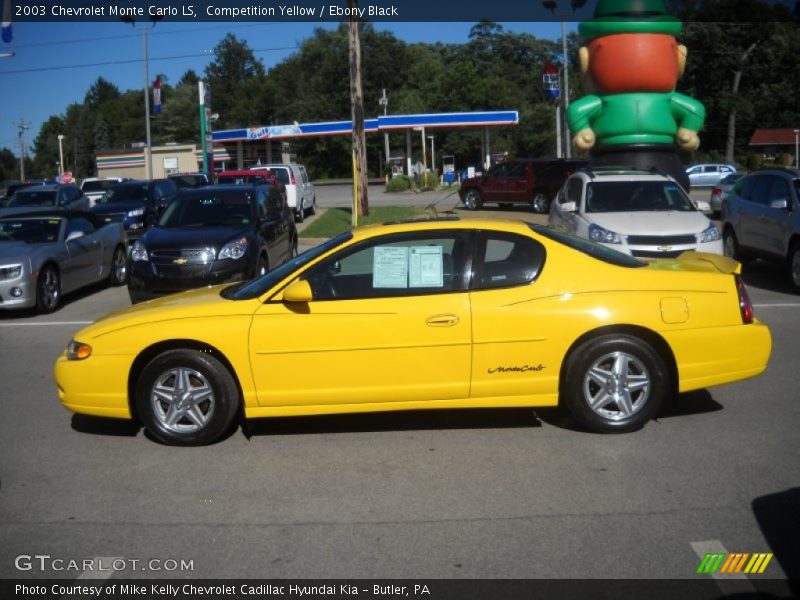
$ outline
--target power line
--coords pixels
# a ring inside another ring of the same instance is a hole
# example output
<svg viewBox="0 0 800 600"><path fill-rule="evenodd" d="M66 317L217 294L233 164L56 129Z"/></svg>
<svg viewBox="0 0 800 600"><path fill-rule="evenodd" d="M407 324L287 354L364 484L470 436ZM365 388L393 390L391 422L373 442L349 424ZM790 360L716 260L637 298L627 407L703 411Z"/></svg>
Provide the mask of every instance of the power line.
<svg viewBox="0 0 800 600"><path fill-rule="evenodd" d="M64 65L22 69L6 71L0 71L0 76L5 75L38 72L54 71L115 65L141 63L144 59L138 58L136 59L130 59L78 64L72 65ZM190 54L169 56L150 58L151 62L193 58L202 58L214 56L213 52L198 54ZM251 50L254 54L278 51L296 50L301 47L296 45L292 46L258 49Z"/></svg>

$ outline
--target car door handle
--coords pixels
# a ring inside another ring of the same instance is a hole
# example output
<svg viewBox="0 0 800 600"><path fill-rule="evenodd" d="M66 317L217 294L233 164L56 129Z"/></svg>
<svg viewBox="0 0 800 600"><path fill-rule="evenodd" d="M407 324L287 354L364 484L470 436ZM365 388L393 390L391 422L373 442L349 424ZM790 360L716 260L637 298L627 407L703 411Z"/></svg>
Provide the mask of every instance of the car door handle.
<svg viewBox="0 0 800 600"><path fill-rule="evenodd" d="M452 314L443 314L429 317L426 321L426 325L433 327L447 327L456 325L459 321L459 316Z"/></svg>

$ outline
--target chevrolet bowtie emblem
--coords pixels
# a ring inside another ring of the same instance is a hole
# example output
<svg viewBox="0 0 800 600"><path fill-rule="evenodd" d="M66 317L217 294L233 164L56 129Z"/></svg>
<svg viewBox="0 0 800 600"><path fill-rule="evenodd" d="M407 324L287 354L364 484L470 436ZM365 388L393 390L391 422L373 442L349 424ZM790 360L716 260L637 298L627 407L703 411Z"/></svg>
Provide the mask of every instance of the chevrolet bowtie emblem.
<svg viewBox="0 0 800 600"><path fill-rule="evenodd" d="M188 260L185 258L178 258L174 259L173 263L179 265L183 265L187 264Z"/></svg>
<svg viewBox="0 0 800 600"><path fill-rule="evenodd" d="M672 250L672 247L670 246L659 246L657 249L658 251L665 252Z"/></svg>

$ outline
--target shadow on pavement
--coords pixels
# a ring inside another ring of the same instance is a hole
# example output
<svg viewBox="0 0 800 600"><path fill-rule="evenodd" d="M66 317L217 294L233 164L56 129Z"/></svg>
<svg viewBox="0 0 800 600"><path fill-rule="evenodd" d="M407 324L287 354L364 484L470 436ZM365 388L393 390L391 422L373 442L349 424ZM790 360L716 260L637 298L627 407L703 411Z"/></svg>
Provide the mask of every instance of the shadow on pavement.
<svg viewBox="0 0 800 600"><path fill-rule="evenodd" d="M531 409L461 409L455 410L405 411L363 414L327 415L323 416L252 419L244 422L243 431L246 437L261 435L285 435L426 430L492 429L541 427L541 423Z"/></svg>
<svg viewBox="0 0 800 600"><path fill-rule="evenodd" d="M72 430L82 433L97 435L128 437L133 437L137 436L141 427L135 421L120 419L97 417L79 414L73 414L71 421Z"/></svg>
<svg viewBox="0 0 800 600"><path fill-rule="evenodd" d="M789 580L789 585L795 598L800 597L800 487L794 487L782 492L761 496L752 501L752 508L754 515L763 534L778 563Z"/></svg>
<svg viewBox="0 0 800 600"><path fill-rule="evenodd" d="M796 295L790 283L787 269L783 263L760 260L754 260L743 265L742 274L742 278L747 286L790 295Z"/></svg>
<svg viewBox="0 0 800 600"><path fill-rule="evenodd" d="M677 417L683 417L720 411L725 407L714 400L710 392L706 389L699 390L680 394L672 401L667 400L664 405L657 419Z"/></svg>

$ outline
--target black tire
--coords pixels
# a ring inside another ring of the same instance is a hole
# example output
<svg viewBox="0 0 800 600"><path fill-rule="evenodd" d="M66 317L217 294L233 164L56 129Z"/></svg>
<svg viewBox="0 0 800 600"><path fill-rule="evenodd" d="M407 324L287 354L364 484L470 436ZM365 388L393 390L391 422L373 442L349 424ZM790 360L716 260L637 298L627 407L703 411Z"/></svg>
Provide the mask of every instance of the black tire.
<svg viewBox="0 0 800 600"><path fill-rule="evenodd" d="M639 338L624 334L599 336L580 345L568 357L562 391L564 402L577 422L586 429L599 433L618 433L638 430L657 414L671 389L668 372L663 361L651 346ZM616 376L616 369L625 371L622 377ZM610 376L602 383L606 373ZM637 388L631 391L630 385Z"/></svg>
<svg viewBox="0 0 800 600"><path fill-rule="evenodd" d="M787 258L787 269L790 283L795 294L800 294L800 242L794 241L791 246Z"/></svg>
<svg viewBox="0 0 800 600"><path fill-rule="evenodd" d="M740 262L744 262L736 235L731 227L727 227L724 231L723 236L723 254L727 257Z"/></svg>
<svg viewBox="0 0 800 600"><path fill-rule="evenodd" d="M208 352L185 349L168 350L157 356L144 368L136 383L135 398L137 413L148 433L159 442L170 445L189 446L208 445L220 440L231 428L239 410L240 400L238 388L231 374L220 361ZM157 384L160 392L154 392Z"/></svg>
<svg viewBox="0 0 800 600"><path fill-rule="evenodd" d="M300 204L295 212L295 223L302 223L305 218L305 208L303 203L301 199Z"/></svg>
<svg viewBox="0 0 800 600"><path fill-rule="evenodd" d="M290 253L290 259L295 258L298 254L298 239L295 237L292 242Z"/></svg>
<svg viewBox="0 0 800 600"><path fill-rule="evenodd" d="M530 204L533 212L540 214L545 214L549 212L550 204L550 199L547 193L543 190L535 190Z"/></svg>
<svg viewBox="0 0 800 600"><path fill-rule="evenodd" d="M313 216L314 215L316 214L316 198L314 197L313 196L311 206L309 209L309 215Z"/></svg>
<svg viewBox="0 0 800 600"><path fill-rule="evenodd" d="M120 245L115 248L112 258L109 275L107 279L109 286L118 287L126 284L128 275L128 260L127 253L123 245Z"/></svg>
<svg viewBox="0 0 800 600"><path fill-rule="evenodd" d="M478 210L482 207L483 201L480 192L474 188L470 188L465 191L463 202L465 207L469 210Z"/></svg>
<svg viewBox="0 0 800 600"><path fill-rule="evenodd" d="M61 284L59 272L54 265L48 264L42 268L37 279L36 290L36 308L39 313L45 314L54 312L58 308L61 298Z"/></svg>

